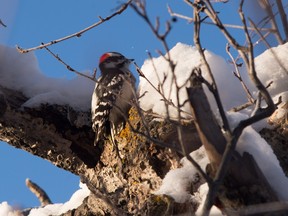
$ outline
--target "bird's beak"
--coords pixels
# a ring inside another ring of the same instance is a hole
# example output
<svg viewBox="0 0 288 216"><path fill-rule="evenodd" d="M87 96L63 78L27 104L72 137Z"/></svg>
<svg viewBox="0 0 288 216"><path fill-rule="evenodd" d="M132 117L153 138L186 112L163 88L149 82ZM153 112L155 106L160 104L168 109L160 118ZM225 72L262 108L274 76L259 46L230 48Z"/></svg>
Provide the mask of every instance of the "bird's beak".
<svg viewBox="0 0 288 216"><path fill-rule="evenodd" d="M129 59L130 62L133 62L135 60L133 59Z"/></svg>

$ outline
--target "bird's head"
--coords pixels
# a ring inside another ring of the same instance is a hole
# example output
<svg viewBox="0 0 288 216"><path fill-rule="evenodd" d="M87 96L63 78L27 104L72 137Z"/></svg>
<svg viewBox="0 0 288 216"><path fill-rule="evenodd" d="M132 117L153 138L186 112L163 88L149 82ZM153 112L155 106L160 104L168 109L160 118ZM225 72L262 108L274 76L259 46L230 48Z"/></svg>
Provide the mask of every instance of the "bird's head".
<svg viewBox="0 0 288 216"><path fill-rule="evenodd" d="M130 64L133 60L134 59L128 59L124 56L121 54L117 52L106 52L108 53L104 53L100 58L99 63L99 67L102 72L106 69L128 69Z"/></svg>

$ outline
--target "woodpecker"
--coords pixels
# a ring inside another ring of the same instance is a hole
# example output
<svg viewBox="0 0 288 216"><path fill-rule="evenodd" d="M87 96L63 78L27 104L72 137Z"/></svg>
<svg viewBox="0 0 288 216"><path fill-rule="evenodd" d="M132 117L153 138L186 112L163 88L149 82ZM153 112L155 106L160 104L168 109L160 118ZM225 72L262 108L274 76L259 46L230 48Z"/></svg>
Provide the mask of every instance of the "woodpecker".
<svg viewBox="0 0 288 216"><path fill-rule="evenodd" d="M101 75L96 82L95 88L92 95L91 111L92 117L92 128L95 133L95 138L94 145L105 140L110 139L115 146L115 141L114 136L120 133L124 126L128 117L128 113L131 107L131 102L135 94L135 85L136 79L128 68L133 59L128 59L118 52L107 52L100 57L99 63L99 67L101 71Z"/></svg>

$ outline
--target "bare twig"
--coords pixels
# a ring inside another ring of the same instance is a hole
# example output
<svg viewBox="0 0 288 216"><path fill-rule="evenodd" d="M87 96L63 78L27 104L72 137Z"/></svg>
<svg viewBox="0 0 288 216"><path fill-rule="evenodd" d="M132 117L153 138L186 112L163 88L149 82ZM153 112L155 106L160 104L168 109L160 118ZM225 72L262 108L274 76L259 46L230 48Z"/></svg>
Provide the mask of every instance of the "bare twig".
<svg viewBox="0 0 288 216"><path fill-rule="evenodd" d="M159 54L168 62L171 69L171 71L173 75L173 80L174 78L174 73L175 65L172 60L169 52L169 48L167 43L166 40L167 35L169 34L171 30L171 26L169 22L166 22L166 29L164 33L160 33L159 31L159 27L160 23L158 18L156 18L156 25L154 26L149 18L146 10L146 6L145 1L141 0L139 0L132 4L130 5L138 15L144 19L144 20L148 25L156 37L162 44L167 54L167 57L165 56L159 51ZM163 98L165 102L167 116L168 120L170 116L168 107L169 103L174 105L173 106L177 109L178 109L177 105L173 104L173 102L169 100L172 92L172 88L170 86L170 91L168 95L168 100L164 95L164 92L161 93L161 96L164 96ZM171 82L172 86L173 82Z"/></svg>
<svg viewBox="0 0 288 216"><path fill-rule="evenodd" d="M275 18L279 13L279 11L275 11L275 13L270 17L271 16L266 16L262 19L256 24L257 28L261 33L265 28L262 28L267 25L270 22L271 18L275 19ZM272 32L273 34L277 33L275 29L268 28L266 33L264 34L262 38L259 39L253 44L256 45L265 38L269 36ZM246 26L248 27L246 28L251 31L250 36L251 34L251 38L254 38L257 34L257 32L255 32L255 28ZM282 7L283 11L288 5L285 5L283 9ZM248 43L248 42L246 40L245 45L246 47ZM239 55L236 59L240 58L241 57L240 53ZM260 2L263 0L259 0Z"/></svg>
<svg viewBox="0 0 288 216"><path fill-rule="evenodd" d="M72 72L78 74L76 75L82 76L91 80L95 82L96 82L96 70L97 72L96 68L93 73L92 77L77 71L77 70L74 69L69 65L62 60L58 55L54 53L47 47L42 47L44 48L55 58L61 63L66 66L67 69Z"/></svg>
<svg viewBox="0 0 288 216"><path fill-rule="evenodd" d="M74 37L79 37L86 32L92 29L109 20L117 15L119 15L124 11L126 10L133 0L129 0L124 4L114 13L110 15L105 18L103 18L99 16L99 21L84 29L70 35L57 39L47 43L42 44L38 46L27 49L24 49L18 46L18 45L16 46L17 50L21 53L25 53L46 47Z"/></svg>
<svg viewBox="0 0 288 216"><path fill-rule="evenodd" d="M154 26L148 16L146 9L145 4L143 4L143 1L138 1L134 4L130 4L130 5L139 16L142 17L149 26L152 31L156 37L162 41L163 43L163 39L168 35L171 30L171 26L169 22L166 22L166 28L165 32L161 34L159 31L160 25L159 18L156 18L156 25ZM168 52L169 51L168 47L164 46L166 51Z"/></svg>
<svg viewBox="0 0 288 216"><path fill-rule="evenodd" d="M194 8L194 37L193 37L195 45L199 53L200 53L201 59L212 81L212 83L208 85L211 87L211 92L213 93L216 100L218 99L217 106L218 104L220 109L221 114L221 118L226 122L223 122L225 131L229 134L230 134L230 126L229 126L227 118L226 118L222 104L220 100L215 80L210 67L205 57L200 41L200 24L201 26L200 18L200 14L204 9L203 5L198 5L195 0L195 4L194 4L188 0L184 0L188 3ZM205 203L203 209L203 214L204 216L208 216L211 208L214 202L214 198L216 197L216 193L218 189L218 186L214 183L213 183L209 185L209 189ZM217 96L218 93L218 98Z"/></svg>
<svg viewBox="0 0 288 216"><path fill-rule="evenodd" d="M52 203L49 197L45 191L39 186L35 183L31 181L31 180L27 178L26 181L26 185L30 190L31 192L35 194L35 195L39 200L41 204L41 206L45 206L49 204L53 204Z"/></svg>
<svg viewBox="0 0 288 216"><path fill-rule="evenodd" d="M236 107L234 107L228 111L234 112L237 112L242 110L254 104L255 104L255 100L252 102L248 101L248 102ZM273 81L271 81L264 87L268 89L271 85L272 85ZM277 106L279 101L276 103L275 102L275 106ZM281 100L281 95L280 98Z"/></svg>
<svg viewBox="0 0 288 216"><path fill-rule="evenodd" d="M197 49L201 57L201 59L205 68L208 73L209 76L212 81L210 84L212 91L211 91L216 101L223 123L223 128L227 133L231 132L229 124L222 104L218 90L215 79L212 72L209 64L208 63L201 45L200 40L200 17L199 13L204 9L206 11L204 8L196 6L193 3L192 5L194 9L194 21L195 19L194 28L194 42ZM220 21L221 20L217 21L220 22Z"/></svg>
<svg viewBox="0 0 288 216"><path fill-rule="evenodd" d="M176 17L186 20L190 23L194 22L194 19L192 17L186 16L182 14L173 12L170 6L168 4L167 9L169 13L171 15L169 16ZM228 28L239 29L243 30L244 28L243 26L232 24L223 24L224 27ZM261 31L266 31L270 33L273 32L274 34L275 30L276 29L269 28L260 28ZM202 23L205 24L216 26L216 24L215 23L204 20L203 19ZM246 27L250 30L253 30L253 28L251 27Z"/></svg>
<svg viewBox="0 0 288 216"><path fill-rule="evenodd" d="M285 42L287 42L288 38L288 25L287 16L286 14L281 0L276 0L277 6L280 16L282 23L283 28L285 35L286 39L285 37Z"/></svg>
<svg viewBox="0 0 288 216"><path fill-rule="evenodd" d="M4 26L2 27L7 27L7 24L6 26L0 18L0 25Z"/></svg>
<svg viewBox="0 0 288 216"><path fill-rule="evenodd" d="M159 93L162 98L162 101L163 99L165 105L167 108L168 110L168 106L173 106L171 107L177 108L177 105L172 102L174 101L169 100L163 93L163 91L159 91L159 88L154 85L145 75L137 64L136 62L133 62L137 72L138 72L139 76L143 77L149 84L153 89ZM181 109L181 112L190 117L191 117L191 113L186 112L186 111ZM169 117L169 114L166 115ZM163 116L160 117L163 118Z"/></svg>
<svg viewBox="0 0 288 216"><path fill-rule="evenodd" d="M262 38L260 38L256 41L255 41L253 45L254 45L254 46L259 44L262 40ZM263 38L267 38L270 34L270 32L267 32L267 34L266 32L264 36L263 34ZM252 37L253 37L253 36L252 35Z"/></svg>
<svg viewBox="0 0 288 216"><path fill-rule="evenodd" d="M241 0L239 10L240 17L242 21L244 28L245 35L248 42L248 47L241 46L232 36L223 25L213 7L208 0L201 1L201 6L194 4L188 0L185 1L189 2L194 8L194 12L196 19L198 16L198 22L200 21L199 16L196 10L201 10L217 25L219 29L224 35L232 46L237 49L243 60L247 68L248 73L251 80L255 85L264 99L267 105L267 108L257 110L257 114L247 119L240 122L233 131L232 133L226 133L227 144L223 156L221 163L214 178L215 180L209 189L204 205L203 210L203 215L208 215L213 204L219 187L223 181L225 175L228 169L228 164L231 159L236 146L237 142L245 127L254 123L264 118L270 116L274 112L275 108L274 104L268 92L258 78L255 70L254 59L253 46L248 30L245 18L242 9L244 1L245 0ZM194 31L199 31L196 26Z"/></svg>
<svg viewBox="0 0 288 216"><path fill-rule="evenodd" d="M153 68L158 80L159 86L160 89L158 91L163 95L161 95L164 100L166 100L165 105L166 115L169 120L171 117L169 113L169 103L173 104L175 106L171 100L169 100L170 96L169 94L168 99L166 99L166 96L164 94L165 90L164 92L164 85L167 80L167 75L164 75L163 79L161 82L159 75L158 75L156 67L153 60L152 56L150 52L148 52L148 57L149 55L150 60L152 63Z"/></svg>
<svg viewBox="0 0 288 216"><path fill-rule="evenodd" d="M250 106L254 104L255 103L248 102L246 103L236 107L234 107L230 110L228 111L237 112L238 112L244 109L245 109Z"/></svg>
<svg viewBox="0 0 288 216"><path fill-rule="evenodd" d="M270 45L266 39L259 30L255 24L252 20L248 18L249 21L252 26L257 33L263 41L269 50L269 52L271 52L273 56L283 71L285 71L288 76L288 72L287 70L281 61L278 56L274 51L272 47Z"/></svg>
<svg viewBox="0 0 288 216"><path fill-rule="evenodd" d="M172 104L177 110L178 116L178 122L180 123L182 119L181 111L183 112L181 109L179 93L181 87L178 85L176 76L175 71L176 64L172 60L166 40L167 35L171 32L171 26L169 22L166 22L166 30L162 35L159 31L159 27L160 23L158 17L156 20L156 24L154 27L147 14L145 2L140 0L135 3L130 5L140 17L142 17L149 26L152 31L156 37L162 44L166 52L167 57L165 56L159 51L160 55L168 62L171 70L172 76L172 80L168 97L168 101L164 94L163 85L166 78L164 78L162 85L162 92L152 84L150 80L146 79L151 86L162 96L165 103L167 114L169 120L169 112L168 105L171 105L171 102L169 99L172 93L172 86L174 82L176 88L175 93L176 91L176 100L177 104L172 103ZM194 166L199 172L202 177L210 184L211 180L192 157L186 151L185 144L183 143L182 132L182 125L177 123L176 127L177 129L178 139L184 155ZM140 75L145 78L144 74L140 71ZM152 137L148 137L149 140ZM139 70L141 69L137 69L137 71Z"/></svg>
<svg viewBox="0 0 288 216"><path fill-rule="evenodd" d="M239 70L239 66L236 62L230 51L230 46L228 43L226 46L226 51L229 56L230 57L233 64L235 68L236 72L234 72L235 77L239 80L247 96L248 100L250 103L251 104L255 103L254 102L253 96L251 94L248 88L244 82L242 78Z"/></svg>
<svg viewBox="0 0 288 216"><path fill-rule="evenodd" d="M272 100L268 92L261 82L257 76L255 69L254 59L253 46L247 27L245 18L243 13L242 8L244 2L245 1L241 0L239 11L240 17L243 23L246 37L248 42L248 47L241 47L224 27L220 21L220 20L217 14L214 10L210 2L206 0L205 0L206 6L207 4L209 9L210 10L206 9L204 11L213 21L219 25L219 29L223 32L224 35L232 46L236 49L237 49L241 56L247 68L248 74L251 80L255 85L261 93L268 106L264 115L268 115L271 111L273 112L275 108ZM260 119L263 116L259 116Z"/></svg>
<svg viewBox="0 0 288 216"><path fill-rule="evenodd" d="M279 29L276 22L275 17L272 10L272 7L269 1L267 0L262 0L260 1L259 1L261 5L265 10L267 13L269 17L270 22L272 27L275 31L274 34L279 44L283 44L284 42L279 31Z"/></svg>
<svg viewBox="0 0 288 216"><path fill-rule="evenodd" d="M166 22L166 29L162 35L159 31L159 19L156 19L156 26L154 27L150 19L149 18L146 10L145 1L142 1L140 0L135 3L130 4L130 5L139 16L142 17L149 26L152 31L157 38L161 41L168 56L168 60L169 58L171 60L170 64L172 64L172 61L169 53L169 49L168 44L167 44L165 39L170 32L171 30L171 26L169 22Z"/></svg>
<svg viewBox="0 0 288 216"><path fill-rule="evenodd" d="M166 58L160 51L160 55L168 62L172 72L173 75L174 73L175 66L171 58L168 45L166 41L167 36L171 30L171 26L169 22L166 23L166 28L165 32L161 34L159 30L160 23L158 18L156 18L156 25L154 26L149 18L146 10L146 6L145 1L144 1L138 0L140 1L136 1L133 5L133 3L130 5L138 15L144 19L144 20L148 25L157 39L161 41L167 54ZM135 65L139 75L146 79L151 86L161 95L165 103L167 114L168 120L169 118L169 111L168 106L171 105L178 109L179 107L176 105L170 100L169 99L171 94L172 88L170 88L170 92L167 99L165 95L164 96L164 91L159 91L159 89L152 84L151 81L146 78L143 72L141 72L139 67ZM159 85L163 85L165 83L163 83ZM164 80L165 82L165 76L164 78L163 82ZM155 73L157 73L156 70ZM172 86L172 81L171 84Z"/></svg>
<svg viewBox="0 0 288 216"><path fill-rule="evenodd" d="M169 34L171 30L171 26L169 22L166 22L166 29L164 33L162 35L159 31L159 19L156 19L156 23L155 27L154 27L147 14L146 8L144 3L142 2L144 1L138 1L135 5L131 3L131 7L135 10L136 13L142 17L149 26L152 31L156 37L162 44L166 52L167 57L165 56L160 52L160 55L164 57L169 64L171 70L172 76L172 80L170 88L170 90L168 98L169 99L172 93L172 86L174 82L174 84L176 88L175 93L176 91L176 105L174 105L177 110L178 117L178 121L181 122L182 117L181 113L182 111L180 107L180 101L179 94L180 88L177 82L177 78L175 72L175 67L176 65L172 60L166 40L167 35ZM177 127L178 139L183 151L184 155L190 157L188 153L187 154L186 149L183 142L181 124L177 124L176 127ZM168 104L166 104L166 105L167 116L169 120L169 111ZM192 165L194 160L191 157L189 161L192 161ZM163 93L164 98L163 96L164 101L166 99Z"/></svg>

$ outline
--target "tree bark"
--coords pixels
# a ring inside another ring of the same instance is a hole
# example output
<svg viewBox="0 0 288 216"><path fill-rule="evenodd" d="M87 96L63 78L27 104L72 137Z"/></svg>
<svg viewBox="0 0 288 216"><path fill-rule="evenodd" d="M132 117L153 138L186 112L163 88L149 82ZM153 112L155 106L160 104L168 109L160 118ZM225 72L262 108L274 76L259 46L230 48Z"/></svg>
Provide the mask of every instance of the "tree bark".
<svg viewBox="0 0 288 216"><path fill-rule="evenodd" d="M128 125L116 138L121 159L117 156L115 148L107 141L101 146L93 146L94 140L94 134L91 128L90 117L90 109L86 112L81 112L74 110L69 106L65 106L44 104L35 108L21 107L29 99L21 93L7 88L0 87L0 139L15 147L31 153L49 161L59 167L80 176L92 192L83 205L72 211L84 216L88 212L92 215L103 215L107 214L134 215L143 212L149 212L147 203L152 192L158 189L166 173L171 169L179 166L179 154L167 148L160 147L140 135L133 133ZM145 116L151 135L154 139L169 140L174 146L179 146L177 137L170 137L166 134L176 134L176 128L171 123L153 121L152 116ZM129 119L133 127L140 132L145 132L141 119L138 115L136 109L131 109ZM185 129L194 128L192 124L186 124ZM195 147L189 149L198 149L199 143ZM187 141L192 140L187 136ZM192 137L193 142L196 139Z"/></svg>

